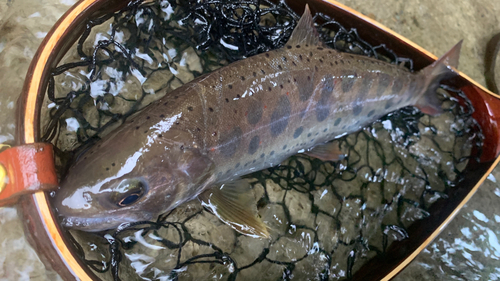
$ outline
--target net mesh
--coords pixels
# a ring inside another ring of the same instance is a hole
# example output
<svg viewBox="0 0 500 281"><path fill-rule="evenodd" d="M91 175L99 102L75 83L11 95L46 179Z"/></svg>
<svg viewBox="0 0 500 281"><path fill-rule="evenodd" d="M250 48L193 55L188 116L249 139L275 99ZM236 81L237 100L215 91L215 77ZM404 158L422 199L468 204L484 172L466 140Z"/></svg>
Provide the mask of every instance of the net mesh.
<svg viewBox="0 0 500 281"><path fill-rule="evenodd" d="M459 182L470 157L479 157L482 139L479 127L471 116L473 109L462 92L443 86L438 92L445 113L437 117L424 115L413 107L407 107L384 117L358 132L336 140L348 157L340 162L325 162L302 155L293 156L277 167L261 171L247 176L258 204L259 215L268 224L272 238L268 240L250 238L236 233L196 202L189 202L151 222L141 222L125 225L114 231L95 234L67 231L79 255L102 279L119 280L252 280L257 276L263 280L338 280L349 278L365 261L385 253L391 242L408 238L407 228L413 221L429 216L428 207L442 197ZM266 1L133 1L121 11L88 21L86 29L73 50L66 55L64 63L53 70L47 92L43 140L55 143L60 175L64 174L70 160L76 158L98 139L121 124L127 117L172 90L202 74L228 64L284 45L299 18L284 2L276 4ZM397 56L383 45L371 46L356 35L356 30L346 28L327 15L319 13L315 16L322 39L327 45L340 51L366 55L397 64L403 63L412 70L412 60Z"/></svg>

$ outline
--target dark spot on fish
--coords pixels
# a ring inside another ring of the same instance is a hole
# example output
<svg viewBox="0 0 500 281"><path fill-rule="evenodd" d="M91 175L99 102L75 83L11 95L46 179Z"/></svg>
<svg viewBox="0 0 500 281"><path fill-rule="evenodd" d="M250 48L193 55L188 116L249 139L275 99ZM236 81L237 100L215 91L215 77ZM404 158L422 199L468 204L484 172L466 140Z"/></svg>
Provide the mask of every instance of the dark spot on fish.
<svg viewBox="0 0 500 281"><path fill-rule="evenodd" d="M181 123L178 121L174 123L177 125L179 125Z"/></svg>
<svg viewBox="0 0 500 281"><path fill-rule="evenodd" d="M136 126L136 130L137 130L141 127L138 126Z"/></svg>
<svg viewBox="0 0 500 281"><path fill-rule="evenodd" d="M338 61L335 61L335 64L338 65Z"/></svg>
<svg viewBox="0 0 500 281"><path fill-rule="evenodd" d="M162 138L163 136L164 135L160 134L159 133L158 138Z"/></svg>
<svg viewBox="0 0 500 281"><path fill-rule="evenodd" d="M270 152L270 156L274 155L274 153L276 152L272 151Z"/></svg>
<svg viewBox="0 0 500 281"><path fill-rule="evenodd" d="M295 67L297 65L294 60L293 62L292 60L292 63Z"/></svg>
<svg viewBox="0 0 500 281"><path fill-rule="evenodd" d="M259 146L260 141L260 137L258 136L254 136L251 140L249 146L248 153L251 155L253 155L257 150Z"/></svg>
<svg viewBox="0 0 500 281"><path fill-rule="evenodd" d="M106 171L109 171L111 169L108 167L106 167Z"/></svg>
<svg viewBox="0 0 500 281"><path fill-rule="evenodd" d="M403 83L402 79L396 79L394 82L392 89L392 94L395 95L399 94L403 87Z"/></svg>
<svg viewBox="0 0 500 281"><path fill-rule="evenodd" d="M150 119L150 116L147 116L146 119Z"/></svg>
<svg viewBox="0 0 500 281"><path fill-rule="evenodd" d="M231 169L228 169L226 172L226 174L230 173L231 171Z"/></svg>
<svg viewBox="0 0 500 281"><path fill-rule="evenodd" d="M233 87L230 83L228 86L229 89L232 89Z"/></svg>
<svg viewBox="0 0 500 281"><path fill-rule="evenodd" d="M318 62L323 63L323 60L321 59L318 60L320 61Z"/></svg>
<svg viewBox="0 0 500 281"><path fill-rule="evenodd" d="M190 106L186 109L188 109L188 111L193 111L193 107Z"/></svg>
<svg viewBox="0 0 500 281"><path fill-rule="evenodd" d="M260 120L262 116L263 112L263 109L262 102L258 100L252 100L249 105L248 109L247 120L249 124L253 125L257 124Z"/></svg>
<svg viewBox="0 0 500 281"><path fill-rule="evenodd" d="M315 67L315 71L318 71L319 69L316 65Z"/></svg>
<svg viewBox="0 0 500 281"><path fill-rule="evenodd" d="M320 98L317 103L316 108L316 117L319 122L321 122L325 120L328 116L330 111L329 101L330 97L333 92L335 83L334 78L331 76L325 76L321 91Z"/></svg>
<svg viewBox="0 0 500 281"><path fill-rule="evenodd" d="M265 56L269 58L269 53L266 53Z"/></svg>
<svg viewBox="0 0 500 281"><path fill-rule="evenodd" d="M323 48L321 47L316 48L319 50L323 50Z"/></svg>
<svg viewBox="0 0 500 281"><path fill-rule="evenodd" d="M285 63L287 60L288 59L284 56L283 55L282 59Z"/></svg>
<svg viewBox="0 0 500 281"><path fill-rule="evenodd" d="M238 148L241 141L241 138L243 134L241 128L237 126L236 126L230 131L222 133L220 138L219 139L219 149L223 156L228 157L228 158L233 156L236 152Z"/></svg>
<svg viewBox="0 0 500 281"><path fill-rule="evenodd" d="M282 84L281 83L280 87L282 90L284 88Z"/></svg>
<svg viewBox="0 0 500 281"><path fill-rule="evenodd" d="M344 61L342 60L339 61L341 62L339 63L344 64Z"/></svg>
<svg viewBox="0 0 500 281"><path fill-rule="evenodd" d="M361 104L356 104L353 108L353 114L354 116L358 116L362 111L363 107Z"/></svg>
<svg viewBox="0 0 500 281"><path fill-rule="evenodd" d="M287 45L287 49L291 49L293 47L291 45Z"/></svg>
<svg viewBox="0 0 500 281"><path fill-rule="evenodd" d="M302 126L298 128L297 128L294 133L293 136L294 139L298 138L302 133L303 132L303 128Z"/></svg>
<svg viewBox="0 0 500 281"><path fill-rule="evenodd" d="M144 133L147 133L148 131L149 130L145 130Z"/></svg>
<svg viewBox="0 0 500 281"><path fill-rule="evenodd" d="M202 130L198 127L196 130L197 130L198 132Z"/></svg>
<svg viewBox="0 0 500 281"><path fill-rule="evenodd" d="M211 107L208 108L210 112L214 112L214 109Z"/></svg>
<svg viewBox="0 0 500 281"><path fill-rule="evenodd" d="M268 90L268 91L272 91L272 89L269 85Z"/></svg>
<svg viewBox="0 0 500 281"><path fill-rule="evenodd" d="M312 51L311 53L310 51L309 56L311 56L312 58L313 54Z"/></svg>
<svg viewBox="0 0 500 281"><path fill-rule="evenodd" d="M250 163L251 162L246 162L248 163L245 163L244 167L247 167Z"/></svg>
<svg viewBox="0 0 500 281"><path fill-rule="evenodd" d="M305 101L309 99L312 94L314 90L314 86L312 81L311 76L303 77L305 76L299 76L294 78L294 83L295 81L298 85L299 91L299 97L300 101Z"/></svg>
<svg viewBox="0 0 500 281"><path fill-rule="evenodd" d="M289 119L291 112L291 107L290 102L287 96L284 95L280 97L276 107L271 116L271 121L270 125L271 135L275 137L281 134L286 128L288 124Z"/></svg>
<svg viewBox="0 0 500 281"><path fill-rule="evenodd" d="M262 74L265 74L265 72L262 68L261 70Z"/></svg>
<svg viewBox="0 0 500 281"><path fill-rule="evenodd" d="M262 153L260 156L260 158L264 158L265 157L265 153Z"/></svg>
<svg viewBox="0 0 500 281"><path fill-rule="evenodd" d="M245 81L245 77L243 76L240 77L242 81Z"/></svg>
<svg viewBox="0 0 500 281"><path fill-rule="evenodd" d="M281 70L282 70L282 66L280 65L278 65L278 69Z"/></svg>
<svg viewBox="0 0 500 281"><path fill-rule="evenodd" d="M227 97L225 100L228 104L229 100Z"/></svg>
<svg viewBox="0 0 500 281"><path fill-rule="evenodd" d="M312 135L312 133L308 133L307 137L311 137Z"/></svg>
<svg viewBox="0 0 500 281"><path fill-rule="evenodd" d="M238 95L237 93L236 98L239 99L240 97L239 93Z"/></svg>
<svg viewBox="0 0 500 281"><path fill-rule="evenodd" d="M388 109L393 106L393 104L391 100L388 100L385 106L385 109Z"/></svg>
<svg viewBox="0 0 500 281"><path fill-rule="evenodd" d="M180 150L184 150L184 145L181 145L180 148Z"/></svg>
<svg viewBox="0 0 500 281"><path fill-rule="evenodd" d="M350 91L355 83L357 79L354 77L356 77L356 73L353 74L352 72L344 72L343 75L341 87L343 92L346 93ZM350 76L352 77L349 77Z"/></svg>
<svg viewBox="0 0 500 281"><path fill-rule="evenodd" d="M375 112L375 110L371 110L368 114L367 117L371 117Z"/></svg>
<svg viewBox="0 0 500 281"><path fill-rule="evenodd" d="M387 88L390 84L392 79L390 75L383 73L384 74L380 74L378 79L379 81L377 89L377 97L378 97L382 96L385 92Z"/></svg>
<svg viewBox="0 0 500 281"><path fill-rule="evenodd" d="M284 145L282 149L285 150L287 147L287 145Z"/></svg>
<svg viewBox="0 0 500 281"><path fill-rule="evenodd" d="M301 46L300 45L296 45L296 48L300 48Z"/></svg>
<svg viewBox="0 0 500 281"><path fill-rule="evenodd" d="M215 136L213 137L217 136L217 132L215 130L212 134L212 136Z"/></svg>
<svg viewBox="0 0 500 281"><path fill-rule="evenodd" d="M174 99L178 99L178 96L174 96Z"/></svg>
<svg viewBox="0 0 500 281"><path fill-rule="evenodd" d="M240 165L240 163L238 163L235 165L235 169L239 167Z"/></svg>
<svg viewBox="0 0 500 281"><path fill-rule="evenodd" d="M302 60L303 60L303 59L302 55L299 55L299 59Z"/></svg>
<svg viewBox="0 0 500 281"><path fill-rule="evenodd" d="M308 61L306 62L310 62L310 59L308 57L306 60Z"/></svg>
<svg viewBox="0 0 500 281"><path fill-rule="evenodd" d="M110 164L114 167L116 164L114 163Z"/></svg>
<svg viewBox="0 0 500 281"><path fill-rule="evenodd" d="M166 116L163 114L162 114L158 117L163 118Z"/></svg>
<svg viewBox="0 0 500 281"><path fill-rule="evenodd" d="M257 72L253 72L253 75L255 78L257 74L255 73Z"/></svg>
<svg viewBox="0 0 500 281"><path fill-rule="evenodd" d="M234 110L234 112L236 115L238 111L236 110Z"/></svg>
<svg viewBox="0 0 500 281"><path fill-rule="evenodd" d="M256 163L256 159L255 158L252 162L253 164Z"/></svg>
<svg viewBox="0 0 500 281"><path fill-rule="evenodd" d="M325 132L327 131L327 128L326 128L322 131Z"/></svg>
<svg viewBox="0 0 500 281"><path fill-rule="evenodd" d="M330 66L333 66L333 64L334 63L330 62Z"/></svg>

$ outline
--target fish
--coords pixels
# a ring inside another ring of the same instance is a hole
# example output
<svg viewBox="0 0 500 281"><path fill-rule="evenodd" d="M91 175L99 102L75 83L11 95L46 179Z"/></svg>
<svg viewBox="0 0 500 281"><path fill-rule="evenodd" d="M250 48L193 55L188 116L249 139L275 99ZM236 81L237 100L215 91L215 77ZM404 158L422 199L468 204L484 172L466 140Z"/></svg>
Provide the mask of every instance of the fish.
<svg viewBox="0 0 500 281"><path fill-rule="evenodd" d="M321 40L307 5L304 12L287 43L282 47L241 60L199 77L169 93L128 119L119 127L101 139L73 163L54 196L52 203L64 227L94 232L115 228L128 223L150 220L196 198L224 222L243 234L258 238L270 237L268 228L257 215L257 205L248 182L242 177L253 172L275 166L294 154L304 153L322 160L336 161L344 156L332 140L357 131L389 113L407 106L415 106L425 113L435 115L442 113L436 91L441 80L457 75L458 61L462 40L439 59L419 72L412 72L400 65L387 63L374 58L339 52L326 46Z"/></svg>

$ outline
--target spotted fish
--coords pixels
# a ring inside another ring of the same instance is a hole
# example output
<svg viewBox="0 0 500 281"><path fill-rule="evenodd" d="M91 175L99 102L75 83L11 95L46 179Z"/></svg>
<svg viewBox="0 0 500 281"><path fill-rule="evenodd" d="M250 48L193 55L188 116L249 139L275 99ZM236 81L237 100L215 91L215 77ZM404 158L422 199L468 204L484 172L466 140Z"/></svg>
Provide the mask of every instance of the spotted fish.
<svg viewBox="0 0 500 281"><path fill-rule="evenodd" d="M248 185L241 177L249 173L277 165L290 156L302 152L326 160L339 159L339 149L327 141L356 131L388 113L409 105L416 106L426 113L439 115L440 107L435 94L440 80L457 74L451 67L457 67L461 41L439 60L415 74L402 67L371 58L338 52L325 46L320 39L307 6L288 43L282 48L257 55L231 64L201 77L175 90L129 119L120 127L99 141L73 164L52 201L64 226L90 231L98 231L117 227L122 223L153 219L157 216L197 197L223 221L242 233L257 237L268 237L268 230L256 215L256 204Z"/></svg>

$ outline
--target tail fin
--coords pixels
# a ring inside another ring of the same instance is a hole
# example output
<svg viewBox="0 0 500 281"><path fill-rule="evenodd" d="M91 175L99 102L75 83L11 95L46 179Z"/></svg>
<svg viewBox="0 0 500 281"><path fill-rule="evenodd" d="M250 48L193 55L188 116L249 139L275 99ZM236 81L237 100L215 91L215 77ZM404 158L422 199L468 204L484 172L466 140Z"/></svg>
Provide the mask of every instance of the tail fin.
<svg viewBox="0 0 500 281"><path fill-rule="evenodd" d="M442 113L440 102L436 96L436 91L439 86L440 81L457 75L456 71L449 67L457 68L462 42L464 40L461 40L445 54L435 62L425 68L421 72L425 78L425 86L426 90L419 99L415 106L421 110L424 113L432 115L437 115Z"/></svg>

